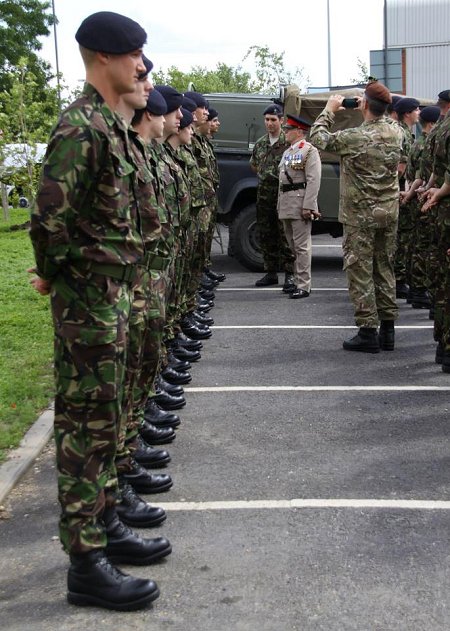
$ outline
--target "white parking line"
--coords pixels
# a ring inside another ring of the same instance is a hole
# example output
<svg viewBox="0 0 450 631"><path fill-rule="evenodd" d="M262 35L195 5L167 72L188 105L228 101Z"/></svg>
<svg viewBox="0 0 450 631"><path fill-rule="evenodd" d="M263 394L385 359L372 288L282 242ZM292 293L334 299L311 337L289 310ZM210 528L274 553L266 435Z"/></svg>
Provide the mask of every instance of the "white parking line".
<svg viewBox="0 0 450 631"><path fill-rule="evenodd" d="M277 291L281 293L281 285L270 287L253 287L255 286L247 287L215 287L214 291L222 292L229 291L254 291L258 292L265 291ZM338 292L348 292L348 288L314 288L313 293L321 291Z"/></svg>
<svg viewBox="0 0 450 631"><path fill-rule="evenodd" d="M212 330L227 329L356 329L356 325L214 325ZM409 330L433 329L433 324L429 324L425 325L402 325L396 326L396 330L400 329Z"/></svg>
<svg viewBox="0 0 450 631"><path fill-rule="evenodd" d="M426 386L408 385L406 384L402 386L380 385L354 386L288 386L226 386L184 387L184 392L195 393L220 392L226 393L237 392L322 392L326 391L335 392L366 392L370 391L383 392L450 392L450 386Z"/></svg>
<svg viewBox="0 0 450 631"><path fill-rule="evenodd" d="M363 508L374 509L429 510L450 510L450 501L438 500L405 500L373 499L294 499L290 500L269 500L235 501L186 502L162 502L162 507L167 511L195 511L218 510L234 510L287 509L309 509L336 508L359 509Z"/></svg>

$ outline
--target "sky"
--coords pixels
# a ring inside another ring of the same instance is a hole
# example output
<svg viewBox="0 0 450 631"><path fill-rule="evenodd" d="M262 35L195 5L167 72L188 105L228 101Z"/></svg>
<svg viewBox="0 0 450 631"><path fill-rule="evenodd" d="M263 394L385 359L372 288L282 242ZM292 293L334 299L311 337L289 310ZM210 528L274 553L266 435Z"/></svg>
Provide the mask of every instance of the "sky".
<svg viewBox="0 0 450 631"><path fill-rule="evenodd" d="M173 65L185 72L196 64L213 70L219 62L252 72L251 62L242 62L250 46L268 46L271 52L284 53L285 68L293 73L297 67L303 68L303 74L309 78L308 86L328 86L327 4L327 0L300 0L294 3L269 2L250 0L226 0L214 3L189 3L179 0L168 0L158 3L143 0L54 0L55 10L59 23L57 27L59 66L66 84L72 88L80 85L85 74L74 35L83 19L94 12L106 10L124 14L140 23L149 35L143 52L154 62L155 70L166 69ZM369 68L369 50L383 48L383 0L329 0L331 44L331 77L333 85L345 85L358 76L357 59L361 59ZM56 69L53 31L50 36L44 39L40 54Z"/></svg>

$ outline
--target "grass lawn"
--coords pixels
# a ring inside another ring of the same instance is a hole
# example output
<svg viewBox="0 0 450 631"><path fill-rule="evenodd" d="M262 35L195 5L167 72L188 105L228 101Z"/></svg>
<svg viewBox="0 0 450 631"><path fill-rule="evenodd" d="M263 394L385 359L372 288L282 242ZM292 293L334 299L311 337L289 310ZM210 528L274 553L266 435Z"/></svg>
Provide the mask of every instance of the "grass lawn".
<svg viewBox="0 0 450 631"><path fill-rule="evenodd" d="M48 297L41 297L29 284L30 275L25 271L34 264L32 248L27 229L10 230L11 225L23 224L29 217L29 211L25 210L11 210L11 219L8 223L0 217L0 462L5 459L8 449L16 447L25 433L53 397L52 350L52 331Z"/></svg>

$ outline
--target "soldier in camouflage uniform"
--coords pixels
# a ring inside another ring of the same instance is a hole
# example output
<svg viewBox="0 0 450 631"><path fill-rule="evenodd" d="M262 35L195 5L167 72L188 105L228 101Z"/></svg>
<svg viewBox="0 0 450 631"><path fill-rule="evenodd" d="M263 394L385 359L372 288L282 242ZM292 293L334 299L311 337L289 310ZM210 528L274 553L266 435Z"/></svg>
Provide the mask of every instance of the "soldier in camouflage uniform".
<svg viewBox="0 0 450 631"><path fill-rule="evenodd" d="M432 185L434 151L436 138L439 128L450 109L450 90L445 90L438 94L438 105L440 108L440 118L438 122L427 137L420 161L420 177L422 186L417 189L419 200L423 203L426 192ZM438 237L436 225L437 213L437 206L430 206L427 211L423 213L428 231L430 235L430 247L426 259L427 290L430 297L431 306L430 309L430 319L434 320L434 306L436 290L436 282L438 275L439 262L438 249Z"/></svg>
<svg viewBox="0 0 450 631"><path fill-rule="evenodd" d="M85 19L76 35L86 69L86 82L82 95L63 112L49 140L40 187L32 214L30 234L35 253L37 278L32 282L39 293L50 293L55 335L55 371L56 387L54 428L57 460L59 498L61 506L60 536L63 547L70 555L71 564L68 575L68 598L71 603L124 610L141 608L159 596L155 582L126 575L110 565L111 561L146 564L170 552L170 544L163 538L157 542L140 539L120 522L114 508L118 493L117 478L114 464L122 403L129 318L132 298L132 284L144 254L135 188L135 166L130 150L126 128L115 112L121 94L135 91L137 74L146 71L142 59L142 47L146 39L145 31L133 20L111 12L99 12Z"/></svg>
<svg viewBox="0 0 450 631"><path fill-rule="evenodd" d="M426 194L427 200L423 207L423 211L427 212L434 207L436 208L437 249L437 269L434 322L434 338L437 343L436 356L436 362L441 363L443 372L450 373L450 112L448 112L436 132L433 160L433 173L432 178L433 186Z"/></svg>
<svg viewBox="0 0 450 631"><path fill-rule="evenodd" d="M257 140L254 146L250 162L251 168L258 174L258 182L256 206L256 214L260 246L263 256L265 269L267 273L254 284L258 286L266 286L278 284L277 271L281 270L285 272L285 279L283 290L290 291L294 286L292 277L294 257L287 243L283 227L277 215L279 163L284 152L289 146L281 129L282 119L282 110L279 105L274 104L267 107L263 113L267 134Z"/></svg>
<svg viewBox="0 0 450 631"><path fill-rule="evenodd" d="M397 244L394 265L396 280L396 298L409 298L409 293L408 263L410 256L409 254L414 230L414 222L412 209L409 204L402 204L399 210L399 214L397 236ZM400 184L400 191L405 190L405 184L407 180L406 173L407 162L414 143L414 136L412 132L413 126L418 122L419 116L419 101L413 98L401 98L396 104L394 109L397 114L400 126L404 135L401 158L399 166Z"/></svg>
<svg viewBox="0 0 450 631"><path fill-rule="evenodd" d="M394 322L398 315L398 309L395 298L395 277L393 271L393 264L398 213L399 189L397 172L402 140L401 131L388 122L384 114L391 99L388 89L378 82L370 82L366 88L364 96L360 103L364 119L362 126L333 133L329 131L333 124L336 112L342 109L343 96L331 95L324 111L320 114L311 128L310 141L319 149L333 151L341 156L341 200L338 219L343 223L344 235L343 245L345 270L359 334L343 343L344 349L373 353L394 348ZM380 321L380 337L376 332Z"/></svg>
<svg viewBox="0 0 450 631"><path fill-rule="evenodd" d="M423 184L423 180L420 176L420 167L422 155L426 146L428 137L440 115L440 109L436 106L427 106L420 113L421 135L415 142L409 155L405 174L410 186L407 192L401 192L401 206L405 205L409 206L414 226L409 255L408 269L411 303L413 308L430 308L430 298L427 288L428 283L427 272L427 264L432 244L432 236L429 228L430 223L428 214L421 213L421 204L417 197L417 189Z"/></svg>
<svg viewBox="0 0 450 631"><path fill-rule="evenodd" d="M152 448L138 434L139 420L133 413L135 406L134 395L138 381L142 378L143 356L145 352L147 368L150 351L144 344L148 327L148 320L153 314L151 307L153 292L151 276L151 265L152 257L148 255L161 235L161 230L155 186L146 150L145 142L134 129L129 128L130 146L137 169L137 181L136 192L139 208L140 226L146 254L132 286L133 296L129 325L126 370L122 416L117 445L116 467L121 485L125 486L125 499L130 500L129 485L140 492L149 493L159 493L167 490L173 485L169 475L155 475L148 472L147 468L163 466L171 460L167 451ZM152 86L147 77L153 65L144 57L147 72L141 75L134 93L122 95L119 105L119 110L128 126L138 109L146 104ZM130 515L129 509L119 508L119 515L130 525L141 526L158 525L162 520L161 509L142 505L139 511L135 511ZM156 348L151 348L156 374L159 356Z"/></svg>

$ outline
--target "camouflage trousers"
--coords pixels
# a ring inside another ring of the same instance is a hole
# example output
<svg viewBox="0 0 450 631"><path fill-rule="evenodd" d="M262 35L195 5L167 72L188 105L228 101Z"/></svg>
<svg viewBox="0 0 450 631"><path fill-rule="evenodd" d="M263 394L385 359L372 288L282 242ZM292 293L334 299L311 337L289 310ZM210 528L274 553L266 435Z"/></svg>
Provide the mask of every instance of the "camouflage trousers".
<svg viewBox="0 0 450 631"><path fill-rule="evenodd" d="M410 254L414 232L414 221L412 205L408 203L404 206L400 205L399 212L398 226L396 244L396 249L394 263L394 267L395 277L397 282L409 282Z"/></svg>
<svg viewBox="0 0 450 631"><path fill-rule="evenodd" d="M278 190L276 187L275 191L267 190L267 187L260 186L258 189L256 205L256 216L259 239L259 245L263 256L264 264L264 269L268 272L274 272L281 271L292 273L293 269L293 263L295 258L287 242L282 224L278 217L277 208L277 202Z"/></svg>
<svg viewBox="0 0 450 631"><path fill-rule="evenodd" d="M415 200L410 203L414 222L414 226L413 235L410 252L410 266L409 277L411 288L423 291L428 287L428 274L427 270L429 263L429 255L433 240L433 224L429 213L425 214L420 211L420 204Z"/></svg>
<svg viewBox="0 0 450 631"><path fill-rule="evenodd" d="M106 538L102 517L104 509L115 504L118 492L115 459L123 396L129 319L131 304L131 288L126 284L103 275L91 274L84 276L72 270L58 277L52 282L51 305L55 332L54 343L54 365L56 389L54 430L58 476L58 494L62 511L59 525L60 537L64 550L70 553L82 553L106 546Z"/></svg>
<svg viewBox="0 0 450 631"><path fill-rule="evenodd" d="M350 297L354 307L355 321L358 327L376 328L381 320L395 320L398 316L398 308L395 295L395 280L393 265L396 237L396 222L392 222L385 228L351 226L344 223L343 256Z"/></svg>
<svg viewBox="0 0 450 631"><path fill-rule="evenodd" d="M205 259L204 255L206 251L207 243L207 232L203 230L197 225L191 259L191 271L188 283L187 292L186 311L191 312L197 308L197 294L205 265Z"/></svg>
<svg viewBox="0 0 450 631"><path fill-rule="evenodd" d="M141 267L139 271L139 275L133 287L133 293L132 306L130 315L123 403L119 429L116 459L116 468L118 475L131 470L131 457L135 447L133 442L137 435L143 416L139 417L135 414L137 403L136 397L140 398L142 394L138 389L138 384L142 381L143 373L147 374L150 370L154 380L157 373L160 354L158 347L148 335L149 323L160 315L160 310L154 306L154 290L151 272Z"/></svg>
<svg viewBox="0 0 450 631"><path fill-rule="evenodd" d="M439 232L437 226L437 212L436 208L431 208L427 215L430 226L431 239L430 240L430 246L426 263L426 270L427 282L426 286L430 296L432 304L434 304L436 292L436 284L440 265L439 256Z"/></svg>
<svg viewBox="0 0 450 631"><path fill-rule="evenodd" d="M212 264L211 259L211 253L213 238L217 220L218 202L216 198L211 205L211 214L208 227L207 232L205 247L205 267L210 268Z"/></svg>
<svg viewBox="0 0 450 631"><path fill-rule="evenodd" d="M436 281L435 304L434 335L434 340L443 344L446 352L450 352L450 258L447 254L447 250L450 249L450 200L445 200L440 202L437 208L437 216L436 225L438 237L438 265Z"/></svg>

